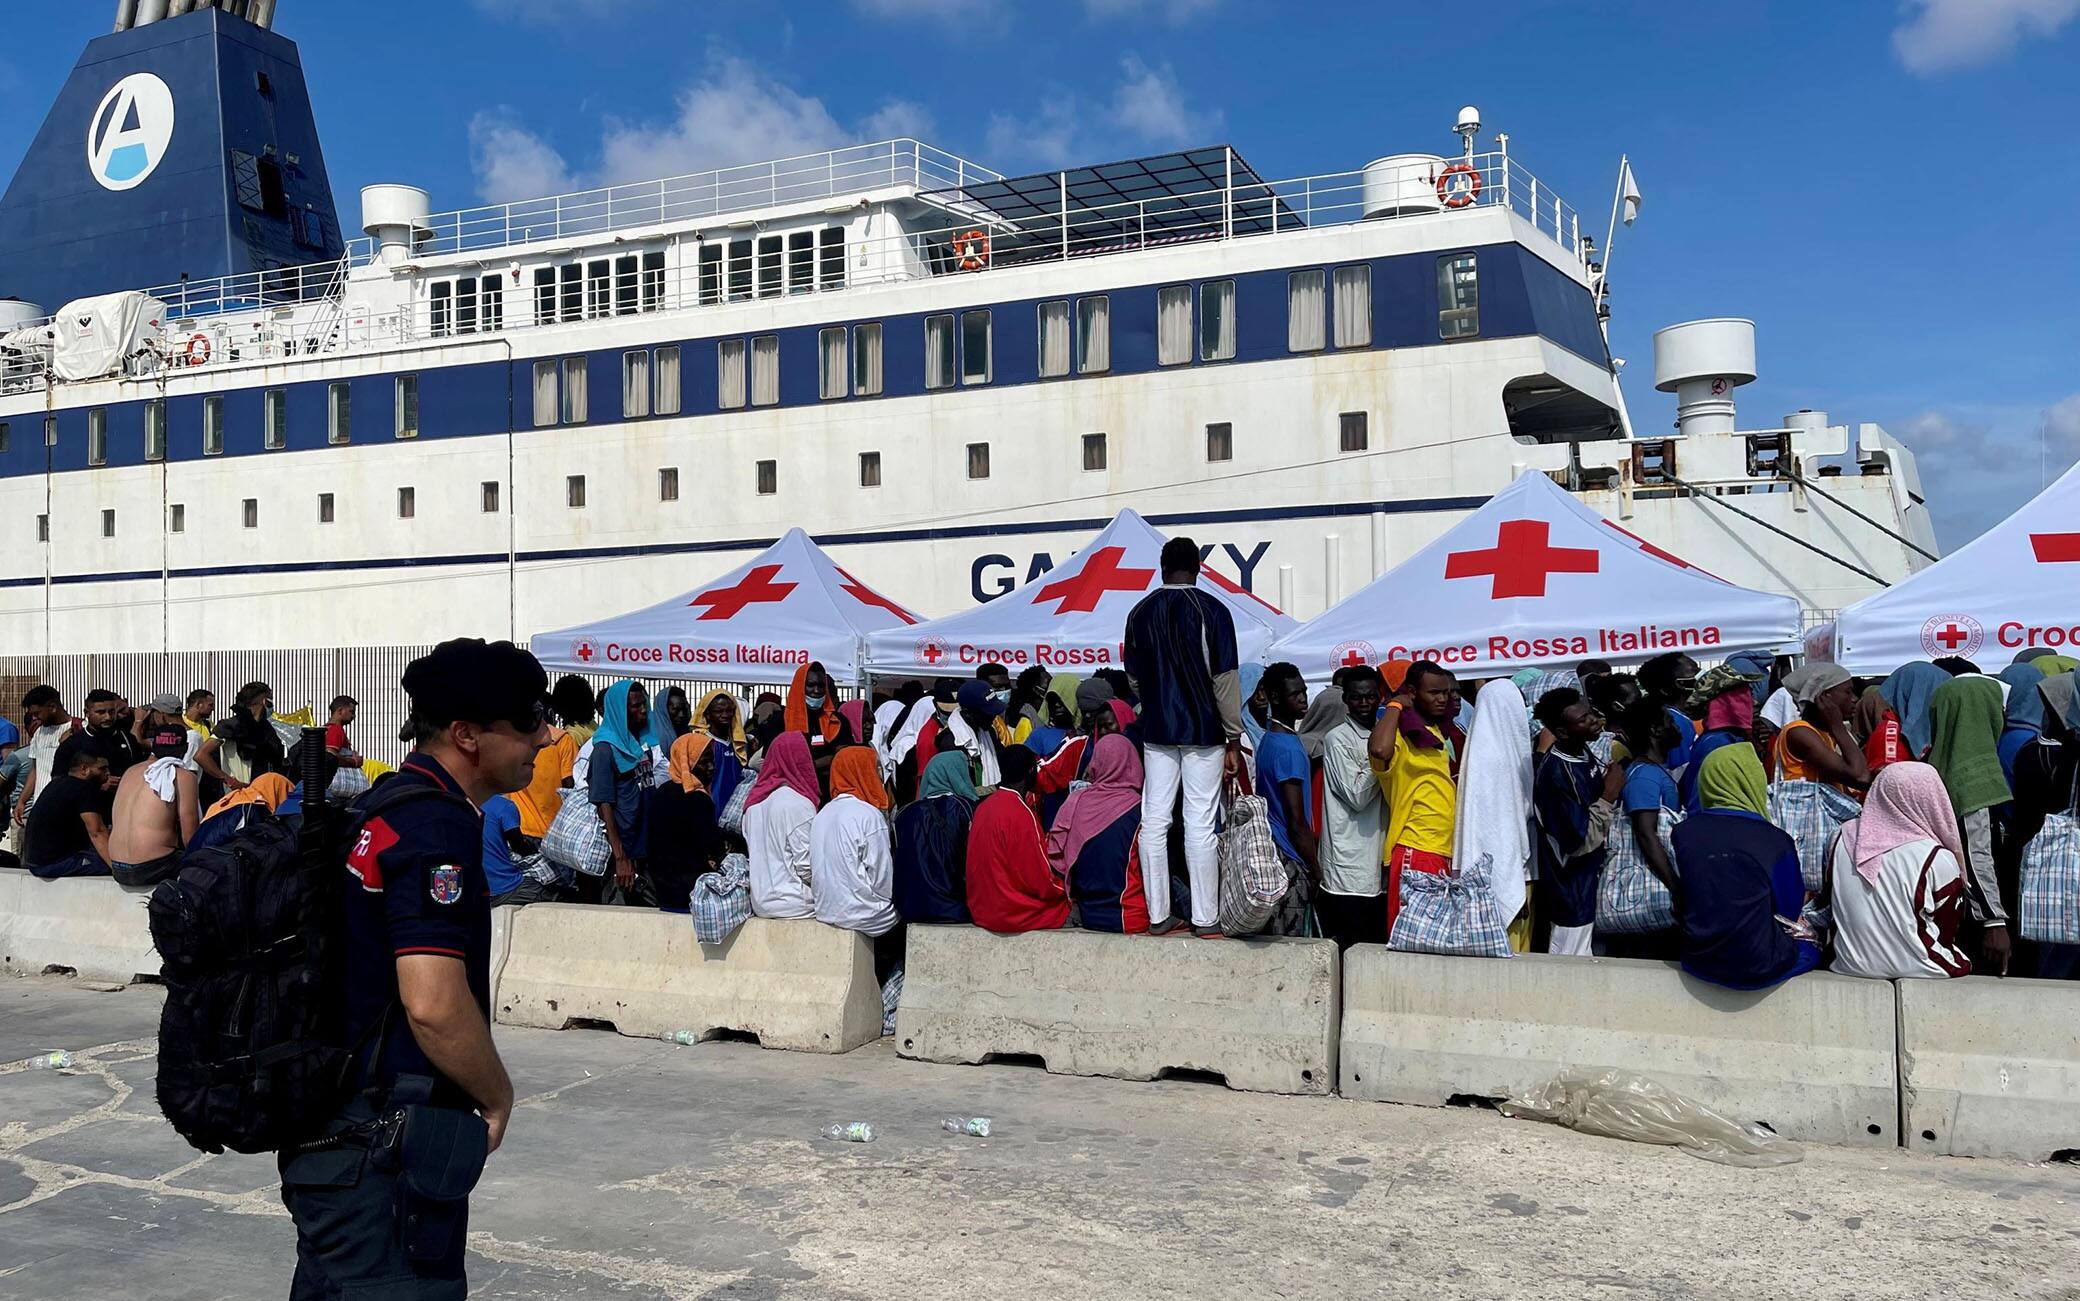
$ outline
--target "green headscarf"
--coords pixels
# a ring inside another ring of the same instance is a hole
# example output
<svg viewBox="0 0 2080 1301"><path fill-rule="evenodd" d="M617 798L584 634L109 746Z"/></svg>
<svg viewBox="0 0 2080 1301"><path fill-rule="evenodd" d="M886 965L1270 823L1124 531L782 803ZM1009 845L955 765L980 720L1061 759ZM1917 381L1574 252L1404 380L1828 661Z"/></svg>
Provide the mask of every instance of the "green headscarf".
<svg viewBox="0 0 2080 1301"><path fill-rule="evenodd" d="M2046 678L2073 672L2080 666L2080 661L2072 657L2060 655L2049 655L2036 658L2032 663Z"/></svg>
<svg viewBox="0 0 2080 1301"><path fill-rule="evenodd" d="M1760 759L1752 744L1744 742L1719 747L1706 758L1700 771L1698 787L1703 808L1745 811L1767 817L1767 780Z"/></svg>
<svg viewBox="0 0 2080 1301"><path fill-rule="evenodd" d="M2005 724L2000 683L1984 676L1960 676L1938 688L1932 699L1933 743L1927 761L1936 768L1948 789L1955 812L1960 817L2007 802L2013 797L1999 761L1998 744Z"/></svg>
<svg viewBox="0 0 2080 1301"><path fill-rule="evenodd" d="M919 799L950 795L958 797L970 804L977 802L978 794L970 773L968 759L965 753L957 750L937 754L927 766L919 790Z"/></svg>
<svg viewBox="0 0 2080 1301"><path fill-rule="evenodd" d="M1057 673L1051 679L1047 695L1056 700L1066 709L1072 721L1072 731L1081 727L1081 716L1076 704L1076 690L1082 680L1077 674ZM1051 723L1050 719L1042 717L1040 723Z"/></svg>

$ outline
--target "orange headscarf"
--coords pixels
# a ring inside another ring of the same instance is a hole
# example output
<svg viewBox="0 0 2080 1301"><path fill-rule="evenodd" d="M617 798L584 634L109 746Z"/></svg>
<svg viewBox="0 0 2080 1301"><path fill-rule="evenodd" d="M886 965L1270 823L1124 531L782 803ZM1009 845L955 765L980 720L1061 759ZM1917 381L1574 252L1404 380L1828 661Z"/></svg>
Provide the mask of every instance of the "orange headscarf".
<svg viewBox="0 0 2080 1301"><path fill-rule="evenodd" d="M1399 693L1414 662L1409 660L1395 659L1386 661L1379 666L1388 694Z"/></svg>
<svg viewBox="0 0 2080 1301"><path fill-rule="evenodd" d="M881 777L879 758L870 746L850 746L841 750L834 759L830 772L830 789L832 798L842 795L850 795L884 812L890 807L890 798Z"/></svg>
<svg viewBox="0 0 2080 1301"><path fill-rule="evenodd" d="M805 681L810 668L821 668L820 664L812 663L797 668L785 705L785 731L809 733L811 729L805 698ZM826 696L818 720L817 729L827 741L834 740L839 736L844 723L827 670L824 674L827 686Z"/></svg>
<svg viewBox="0 0 2080 1301"><path fill-rule="evenodd" d="M233 808L248 804L260 803L270 812L276 811L295 789L294 783L286 776L276 773L269 773L257 778L245 787L230 793L209 807L204 818L212 817Z"/></svg>
<svg viewBox="0 0 2080 1301"><path fill-rule="evenodd" d="M668 770L671 779L679 783L687 793L706 790L705 785L694 773L701 757L715 739L705 731L693 731L679 737L673 744L668 754Z"/></svg>

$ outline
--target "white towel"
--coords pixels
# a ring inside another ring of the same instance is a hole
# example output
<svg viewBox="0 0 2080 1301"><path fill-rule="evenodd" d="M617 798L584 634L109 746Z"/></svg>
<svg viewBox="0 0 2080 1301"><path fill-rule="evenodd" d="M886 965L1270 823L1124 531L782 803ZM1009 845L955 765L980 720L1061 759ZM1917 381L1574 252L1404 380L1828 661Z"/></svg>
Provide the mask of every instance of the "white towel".
<svg viewBox="0 0 2080 1301"><path fill-rule="evenodd" d="M1493 893L1505 924L1514 919L1523 906L1532 849L1532 748L1524 719L1522 692L1506 678L1491 682L1480 691L1472 728L1460 766L1454 861L1455 870L1488 858Z"/></svg>
<svg viewBox="0 0 2080 1301"><path fill-rule="evenodd" d="M199 733L188 729L185 753L179 757L163 757L153 760L146 769L144 781L156 796L166 803L174 803L176 798L176 774L183 770L191 772L199 771L195 756L202 738Z"/></svg>

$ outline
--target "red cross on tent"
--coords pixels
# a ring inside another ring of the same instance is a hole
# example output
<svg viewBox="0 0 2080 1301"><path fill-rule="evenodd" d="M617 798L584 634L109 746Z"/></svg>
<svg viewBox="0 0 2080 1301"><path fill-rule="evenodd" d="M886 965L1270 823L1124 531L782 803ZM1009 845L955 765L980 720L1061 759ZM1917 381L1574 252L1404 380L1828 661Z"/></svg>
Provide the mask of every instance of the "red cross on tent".
<svg viewBox="0 0 2080 1301"><path fill-rule="evenodd" d="M1494 548L1447 554L1444 578L1492 577L1491 599L1546 596L1549 577L1556 573L1594 574L1600 569L1600 555L1594 548L1555 548L1550 545L1551 524L1545 520L1515 519L1500 523Z"/></svg>
<svg viewBox="0 0 2080 1301"><path fill-rule="evenodd" d="M1959 626L1955 621L1951 621L1945 627L1933 634L1934 639L1953 653L1973 638L1973 633Z"/></svg>
<svg viewBox="0 0 2080 1301"><path fill-rule="evenodd" d="M836 570L845 581L840 589L863 604L888 611L893 614L906 625L915 625L918 621L917 616L864 584L841 567Z"/></svg>
<svg viewBox="0 0 2080 1301"><path fill-rule="evenodd" d="M1119 563L1126 551L1123 546L1107 546L1093 552L1079 573L1046 583L1033 599L1035 604L1057 601L1056 614L1094 611L1107 592L1144 592L1157 575L1154 568L1122 568Z"/></svg>
<svg viewBox="0 0 2080 1301"><path fill-rule="evenodd" d="M2045 533L2031 535L2030 539L2036 560L2041 564L2064 563L2080 563L2080 533Z"/></svg>
<svg viewBox="0 0 2080 1301"><path fill-rule="evenodd" d="M730 619L742 613L748 606L782 601L797 588L796 583L777 583L773 581L782 571L780 563L755 566L736 584L703 592L690 599L689 605L706 607L701 620Z"/></svg>

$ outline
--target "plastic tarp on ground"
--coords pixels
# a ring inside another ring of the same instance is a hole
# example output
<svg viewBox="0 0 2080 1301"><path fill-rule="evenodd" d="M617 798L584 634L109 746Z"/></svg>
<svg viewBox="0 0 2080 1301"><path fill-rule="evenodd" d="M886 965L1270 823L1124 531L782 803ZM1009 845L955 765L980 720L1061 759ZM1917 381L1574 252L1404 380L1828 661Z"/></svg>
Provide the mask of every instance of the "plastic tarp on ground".
<svg viewBox="0 0 2080 1301"><path fill-rule="evenodd" d="M980 664L994 660L1017 672L1028 665L1088 672L1096 668L1119 667L1126 617L1138 602L1161 583L1160 552L1167 538L1131 509L1120 513L1077 553L1038 578L979 607L907 629L887 628L870 637L870 659L875 674L970 676ZM1276 637L1294 628L1296 622L1231 579L1201 563L1201 584L1233 613L1239 653L1245 661L1257 658Z"/></svg>
<svg viewBox="0 0 2080 1301"><path fill-rule="evenodd" d="M840 684L856 681L862 670L865 637L878 630L916 625L918 617L846 573L798 527L754 559L714 581L656 605L601 621L532 637L532 652L550 670L599 673L627 670L638 674L745 683L787 683L800 665L817 660Z"/></svg>
<svg viewBox="0 0 2080 1301"><path fill-rule="evenodd" d="M1708 660L1741 649L1773 649L1798 640L1801 610L1795 598L1746 590L1708 574L1601 517L1538 471L1525 474L1427 547L1272 646L1271 659L1292 661L1307 675L1323 675L1343 665L1398 659L1432 659L1461 674L1496 675L1533 667L1572 667L1586 658L1635 663L1674 649Z"/></svg>
<svg viewBox="0 0 2080 1301"><path fill-rule="evenodd" d="M2080 466L2076 466L2004 521L1940 561L1842 611L1836 620L1835 651L1836 661L1858 675L1880 675L1908 662L1956 656L1982 662L1990 673L2005 665L2022 649L2040 645L2070 656L2080 644Z"/></svg>

